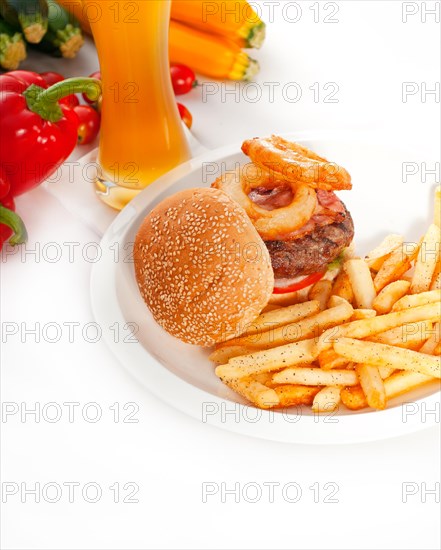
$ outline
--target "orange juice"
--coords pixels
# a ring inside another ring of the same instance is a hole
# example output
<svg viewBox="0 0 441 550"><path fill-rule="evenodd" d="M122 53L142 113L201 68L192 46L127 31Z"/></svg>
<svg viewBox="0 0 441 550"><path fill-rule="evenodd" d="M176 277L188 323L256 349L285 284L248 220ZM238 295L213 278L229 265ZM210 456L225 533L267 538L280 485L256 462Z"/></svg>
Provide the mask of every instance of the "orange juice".
<svg viewBox="0 0 441 550"><path fill-rule="evenodd" d="M98 193L104 201L115 208L120 209L140 191L166 172L189 158L190 154L181 123L170 79L168 49L168 31L171 0L83 0L83 8L89 18L99 58L103 90L98 161L100 168L96 186Z"/></svg>

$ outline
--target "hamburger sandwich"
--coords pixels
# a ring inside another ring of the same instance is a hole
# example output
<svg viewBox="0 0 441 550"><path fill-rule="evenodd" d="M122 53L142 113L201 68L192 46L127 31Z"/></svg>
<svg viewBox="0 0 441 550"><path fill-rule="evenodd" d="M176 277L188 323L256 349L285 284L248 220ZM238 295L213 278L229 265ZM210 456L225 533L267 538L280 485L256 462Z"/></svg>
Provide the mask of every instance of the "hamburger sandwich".
<svg viewBox="0 0 441 550"><path fill-rule="evenodd" d="M141 294L157 322L171 334L188 343L208 346L240 335L269 302L282 303L288 295L291 301L294 293L307 294L310 286L326 275L328 268L351 242L354 235L353 221L343 202L335 195L334 189L351 189L350 176L346 171L303 147L274 136L266 140L258 139L244 142L242 150L251 157L252 163L224 174L213 183L212 187L186 190L169 197L154 208L144 220L137 234L134 247L135 273Z"/></svg>

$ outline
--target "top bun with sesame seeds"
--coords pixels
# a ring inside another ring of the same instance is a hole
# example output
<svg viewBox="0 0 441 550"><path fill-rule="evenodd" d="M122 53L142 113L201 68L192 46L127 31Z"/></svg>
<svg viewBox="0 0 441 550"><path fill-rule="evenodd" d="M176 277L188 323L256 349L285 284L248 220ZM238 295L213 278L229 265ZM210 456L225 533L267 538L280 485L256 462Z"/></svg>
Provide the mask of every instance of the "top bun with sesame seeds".
<svg viewBox="0 0 441 550"><path fill-rule="evenodd" d="M224 192L213 188L199 188L182 191L166 199L155 207L146 217L138 230L134 247L135 274L141 294L156 321L169 333L187 343L205 346L209 346L241 334L267 304L273 290L274 278L270 257L267 248L244 210Z"/></svg>

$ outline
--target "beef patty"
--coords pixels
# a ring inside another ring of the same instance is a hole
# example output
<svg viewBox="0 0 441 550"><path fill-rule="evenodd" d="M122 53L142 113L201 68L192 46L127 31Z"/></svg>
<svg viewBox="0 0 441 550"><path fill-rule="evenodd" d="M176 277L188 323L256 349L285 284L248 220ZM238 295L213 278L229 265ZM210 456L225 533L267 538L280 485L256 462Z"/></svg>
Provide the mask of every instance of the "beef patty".
<svg viewBox="0 0 441 550"><path fill-rule="evenodd" d="M345 206L344 209L334 223L322 226L317 225L307 234L299 238L284 241L280 240L264 241L270 253L275 278L292 278L317 272L322 270L342 252L352 241L354 234L354 227L352 218Z"/></svg>

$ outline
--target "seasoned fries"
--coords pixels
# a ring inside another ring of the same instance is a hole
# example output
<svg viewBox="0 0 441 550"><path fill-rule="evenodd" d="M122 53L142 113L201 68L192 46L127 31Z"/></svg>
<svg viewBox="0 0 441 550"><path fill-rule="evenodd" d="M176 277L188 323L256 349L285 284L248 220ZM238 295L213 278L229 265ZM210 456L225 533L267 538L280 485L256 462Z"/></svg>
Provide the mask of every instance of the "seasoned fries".
<svg viewBox="0 0 441 550"><path fill-rule="evenodd" d="M240 345L259 350L269 349L278 346L303 340L317 336L326 328L335 326L347 321L351 317L353 310L352 306L345 301L337 306L310 316L295 323L291 323L274 329L266 330L258 334L247 335L228 341L224 346L235 346ZM317 310L320 303L315 301L307 303L317 304Z"/></svg>
<svg viewBox="0 0 441 550"><path fill-rule="evenodd" d="M438 347L441 342L441 323L436 323L433 328L433 332L430 336L425 342L419 350L421 353L425 353L431 355L437 355L437 351Z"/></svg>
<svg viewBox="0 0 441 550"><path fill-rule="evenodd" d="M315 300L319 302L319 306L321 311L325 310L327 306L332 290L332 282L328 280L324 280L322 279L313 285L310 290L308 296L309 300Z"/></svg>
<svg viewBox="0 0 441 550"><path fill-rule="evenodd" d="M340 368L348 364L348 360L345 358L337 354L333 348L326 350L322 351L318 356L318 362L321 369L325 370L329 370L335 368Z"/></svg>
<svg viewBox="0 0 441 550"><path fill-rule="evenodd" d="M430 289L431 290L441 289L441 260L439 261L438 261L436 266L431 284Z"/></svg>
<svg viewBox="0 0 441 550"><path fill-rule="evenodd" d="M397 249L403 244L403 236L395 234L391 234L382 241L379 246L367 254L365 259L370 269L376 272L378 272L386 259Z"/></svg>
<svg viewBox="0 0 441 550"><path fill-rule="evenodd" d="M376 316L376 311L373 309L354 309L353 313L350 320L352 321L371 318Z"/></svg>
<svg viewBox="0 0 441 550"><path fill-rule="evenodd" d="M246 346L240 345L230 345L232 346L218 347L216 345L216 349L209 355L209 360L217 364L223 364L227 362L232 358L238 356L246 355L251 353L254 351Z"/></svg>
<svg viewBox="0 0 441 550"><path fill-rule="evenodd" d="M342 270L335 280L332 290L331 294L337 296L342 297L350 303L352 303L354 296L352 287L348 276L346 272Z"/></svg>
<svg viewBox="0 0 441 550"><path fill-rule="evenodd" d="M411 286L411 293L414 294L423 292L429 290L437 263L440 259L440 235L441 229L438 225L432 224L429 228L421 244L419 251Z"/></svg>
<svg viewBox="0 0 441 550"><path fill-rule="evenodd" d="M433 334L433 322L424 320L416 323L409 323L372 336L368 338L371 341L419 351L424 342Z"/></svg>
<svg viewBox="0 0 441 550"><path fill-rule="evenodd" d="M320 388L313 386L286 384L277 386L274 390L278 396L279 402L278 407L289 407L303 405L312 405L315 396L320 390Z"/></svg>
<svg viewBox="0 0 441 550"><path fill-rule="evenodd" d="M349 338L342 338L334 344L335 351L349 360L359 363L365 363L376 366L387 366L396 369L405 370L409 370L437 378L441 378L441 363L440 358L411 350L374 342L362 341Z"/></svg>
<svg viewBox="0 0 441 550"><path fill-rule="evenodd" d="M434 205L434 219L433 223L439 227L441 227L441 185L438 185L435 190Z"/></svg>
<svg viewBox="0 0 441 550"><path fill-rule="evenodd" d="M368 407L381 410L387 407L388 401L423 385L441 379L441 266L440 250L441 187L437 187L435 198L435 213L434 222L419 243L406 242L400 235L391 235L363 259L357 258L352 252L344 257L343 267L333 282L327 279L319 281L300 297L290 296L295 305L282 305L284 301L275 308L266 310L238 337L217 345L209 358L218 365L215 372L228 386L258 407L266 409L309 405L315 413L327 413L343 406L351 410L359 410Z"/></svg>
<svg viewBox="0 0 441 550"><path fill-rule="evenodd" d="M314 339L310 339L263 351L255 352L245 356L231 358L228 364L217 367L215 373L221 378L240 378L259 373L273 371L292 365L310 364L318 357Z"/></svg>
<svg viewBox="0 0 441 550"><path fill-rule="evenodd" d="M441 290L431 290L433 291L422 292L418 294L413 294L404 296L396 302L392 308L392 311L397 311L402 310L408 308L415 307L427 304L434 302L441 302ZM440 305L440 311L441 309L441 303Z"/></svg>
<svg viewBox="0 0 441 550"><path fill-rule="evenodd" d="M383 380L377 367L369 364L359 364L356 368L356 372L358 376L360 384L365 395L368 405L373 408L380 409L384 409L386 406L386 395Z"/></svg>
<svg viewBox="0 0 441 550"><path fill-rule="evenodd" d="M289 368L273 375L272 380L273 384L296 384L312 386L316 385L323 386L333 385L346 386L358 385L358 378L356 372L349 370L336 370L324 371L320 369L311 367L300 367L298 368Z"/></svg>
<svg viewBox="0 0 441 550"><path fill-rule="evenodd" d="M230 379L226 380L226 384L232 389L260 408L265 409L277 406L280 402L278 395L274 390L257 381L255 381L250 378L245 378L241 379Z"/></svg>
<svg viewBox="0 0 441 550"><path fill-rule="evenodd" d="M398 279L410 269L412 260L416 255L419 249L418 245L415 243L404 243L392 252L389 257L388 256L375 276L374 281L374 285L376 292L381 291L385 286Z"/></svg>
<svg viewBox="0 0 441 550"><path fill-rule="evenodd" d="M337 386L328 386L320 390L315 396L312 405L312 410L317 413L322 413L330 412L338 408L339 403L341 400L340 396L341 388Z"/></svg>
<svg viewBox="0 0 441 550"><path fill-rule="evenodd" d="M410 282L403 280L397 280L384 287L379 293L373 301L373 308L380 314L389 313L397 301L407 294L410 288Z"/></svg>
<svg viewBox="0 0 441 550"><path fill-rule="evenodd" d="M425 375L409 371L400 371L392 375L384 381L384 385L386 396L388 400L408 392L424 384L435 381L434 379ZM361 387L356 386L346 388L341 391L341 399L345 406L352 410L359 410L368 407L368 403Z"/></svg>
<svg viewBox="0 0 441 550"><path fill-rule="evenodd" d="M368 264L363 259L351 259L345 263L344 268L349 278L354 295L355 307L360 308L371 309L376 293Z"/></svg>
<svg viewBox="0 0 441 550"><path fill-rule="evenodd" d="M319 312L320 310L320 303L311 298L311 301L275 309L262 314L253 322L241 336L242 339L245 336L259 333L298 321L304 318Z"/></svg>

